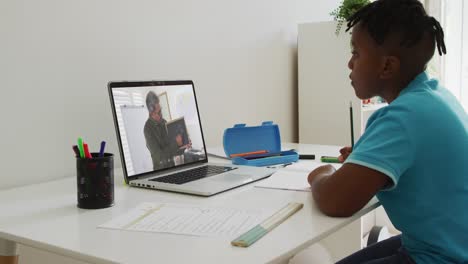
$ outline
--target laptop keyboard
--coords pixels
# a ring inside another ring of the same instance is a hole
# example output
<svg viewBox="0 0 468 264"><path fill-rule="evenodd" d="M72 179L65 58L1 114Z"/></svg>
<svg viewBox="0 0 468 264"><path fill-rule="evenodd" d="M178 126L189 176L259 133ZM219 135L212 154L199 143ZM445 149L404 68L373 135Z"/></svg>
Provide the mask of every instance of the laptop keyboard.
<svg viewBox="0 0 468 264"><path fill-rule="evenodd" d="M174 184L183 184L189 182L207 177L213 176L218 174L237 169L236 167L216 166L210 165L200 167L193 169L177 173L162 177L151 179L149 180L153 181Z"/></svg>

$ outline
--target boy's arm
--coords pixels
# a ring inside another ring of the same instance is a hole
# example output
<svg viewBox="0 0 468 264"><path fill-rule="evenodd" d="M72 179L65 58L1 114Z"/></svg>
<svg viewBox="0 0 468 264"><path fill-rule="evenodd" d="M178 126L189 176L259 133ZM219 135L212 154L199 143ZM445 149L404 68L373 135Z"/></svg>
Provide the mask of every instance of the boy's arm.
<svg viewBox="0 0 468 264"><path fill-rule="evenodd" d="M391 182L390 178L384 174L375 170L357 164L345 163L340 169L336 170L333 166L329 165L322 166L316 169L309 174L308 180L311 186L313 197L320 210L328 216L341 217L347 217L352 215L364 207L375 194Z"/></svg>

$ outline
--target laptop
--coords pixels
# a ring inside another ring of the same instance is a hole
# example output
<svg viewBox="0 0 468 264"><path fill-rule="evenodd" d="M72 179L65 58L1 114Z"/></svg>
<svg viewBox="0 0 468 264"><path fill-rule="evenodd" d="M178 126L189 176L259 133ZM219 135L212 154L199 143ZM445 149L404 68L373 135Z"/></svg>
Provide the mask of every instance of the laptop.
<svg viewBox="0 0 468 264"><path fill-rule="evenodd" d="M189 80L179 81L117 81L109 82L108 87L122 164L125 181L131 186L191 194L203 196L209 196L253 182L270 176L274 171L273 169L258 167L216 164L209 163L200 118L193 82Z"/></svg>

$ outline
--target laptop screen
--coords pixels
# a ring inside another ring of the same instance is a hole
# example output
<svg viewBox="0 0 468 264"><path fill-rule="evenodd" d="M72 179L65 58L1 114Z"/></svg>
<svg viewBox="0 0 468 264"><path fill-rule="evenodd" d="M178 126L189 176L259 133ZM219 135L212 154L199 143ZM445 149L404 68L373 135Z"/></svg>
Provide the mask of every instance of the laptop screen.
<svg viewBox="0 0 468 264"><path fill-rule="evenodd" d="M140 175L157 171L157 172L199 162L207 162L206 150L200 121L194 87L192 81L149 81L145 82L109 82L109 89L123 165L128 177Z"/></svg>

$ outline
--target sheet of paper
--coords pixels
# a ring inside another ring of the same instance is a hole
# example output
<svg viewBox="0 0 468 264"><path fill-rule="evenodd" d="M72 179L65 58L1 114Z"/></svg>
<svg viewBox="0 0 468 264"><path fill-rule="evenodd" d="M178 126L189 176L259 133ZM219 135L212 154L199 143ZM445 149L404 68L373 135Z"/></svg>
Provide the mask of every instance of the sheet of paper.
<svg viewBox="0 0 468 264"><path fill-rule="evenodd" d="M280 170L272 175L267 179L257 184L255 187L264 188L280 189L285 190L306 191L310 191L309 185L307 181L308 172L298 171L284 171Z"/></svg>
<svg viewBox="0 0 468 264"><path fill-rule="evenodd" d="M320 166L324 165L324 163L311 161L307 162L301 162L295 163L277 171L267 179L264 180L258 183L255 187L264 188L281 189L285 190L306 191L310 191L310 186L307 180L309 173L316 168ZM338 169L342 164L331 164Z"/></svg>
<svg viewBox="0 0 468 264"><path fill-rule="evenodd" d="M124 230L150 232L168 233L199 236L236 236L248 230L268 217L275 210L252 211L226 208L208 207L192 205L172 204L144 203L127 213L97 227L102 228Z"/></svg>

